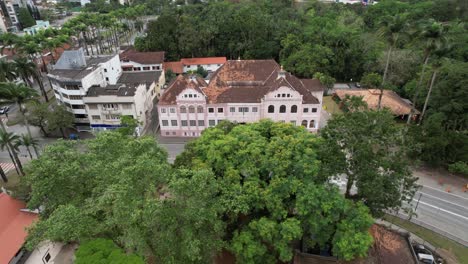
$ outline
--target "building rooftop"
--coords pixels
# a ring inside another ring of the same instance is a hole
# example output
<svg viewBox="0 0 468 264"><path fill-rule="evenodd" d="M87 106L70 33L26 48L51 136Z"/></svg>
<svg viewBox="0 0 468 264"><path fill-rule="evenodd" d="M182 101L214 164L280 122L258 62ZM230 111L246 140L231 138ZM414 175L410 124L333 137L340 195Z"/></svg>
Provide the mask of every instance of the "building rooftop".
<svg viewBox="0 0 468 264"><path fill-rule="evenodd" d="M95 70L100 64L108 61L114 57L114 55L106 56L89 57L85 57L82 49L77 50L65 50L62 55L54 66L54 69L49 72L49 76L50 75L57 78L63 78L67 79L80 80Z"/></svg>
<svg viewBox="0 0 468 264"><path fill-rule="evenodd" d="M223 64L227 61L226 58L227 57L202 57L198 58L184 58L179 61L184 65L197 65L216 64Z"/></svg>
<svg viewBox="0 0 468 264"><path fill-rule="evenodd" d="M115 85L109 85L105 87L94 86L90 87L88 91L86 96L88 97L107 96L124 96L133 97L135 94L136 88L132 86L133 87L129 87L124 84L117 84Z"/></svg>
<svg viewBox="0 0 468 264"><path fill-rule="evenodd" d="M389 90L384 90L382 98L382 106L389 109L393 114L398 116L410 114L412 109L415 110L416 115L420 113L412 106L407 99L403 99L397 94L393 91ZM347 95L352 96L362 97L363 101L367 103L368 107L371 109L377 109L379 100L380 90L376 89L336 89L335 93L342 101Z"/></svg>
<svg viewBox="0 0 468 264"><path fill-rule="evenodd" d="M163 71L141 71L137 72L122 72L122 73L117 83L126 84L140 84L144 83L149 84L156 82L160 79L162 72Z"/></svg>
<svg viewBox="0 0 468 264"><path fill-rule="evenodd" d="M186 77L182 75L178 75L176 79L171 82L166 90L162 95L160 99L158 104L163 105L169 105L176 104L176 99L179 94L184 90L189 87L194 89L199 92L203 93L201 88L207 86L207 84L202 77L196 76L194 78Z"/></svg>
<svg viewBox="0 0 468 264"><path fill-rule="evenodd" d="M129 46L119 55L121 61L133 61L142 64L160 64L164 62L165 54L166 53L162 51L152 52L140 52L135 50L133 46Z"/></svg>
<svg viewBox="0 0 468 264"><path fill-rule="evenodd" d="M171 70L173 73L178 74L182 74L183 72L183 64L179 61L175 62L164 62L163 67L165 71Z"/></svg>
<svg viewBox="0 0 468 264"><path fill-rule="evenodd" d="M316 92L320 92L324 90L324 86L316 79L299 79L293 75L282 70L280 66L273 60L229 60L214 73L208 85L197 80L194 84L204 93L207 99L208 103L259 103L266 94L274 91L281 87L288 87L296 91L302 95L303 103L310 104L318 104L319 100L311 93ZM176 96L185 89L190 82L180 75L175 81L171 83L161 98L159 104L174 104Z"/></svg>
<svg viewBox="0 0 468 264"><path fill-rule="evenodd" d="M34 221L38 220L38 215L34 213L24 212L19 210L26 208L25 203L14 199L5 193L0 193L0 241L2 241L2 245L0 249L0 263L8 263L22 247L25 241L27 235L26 228L30 226Z"/></svg>

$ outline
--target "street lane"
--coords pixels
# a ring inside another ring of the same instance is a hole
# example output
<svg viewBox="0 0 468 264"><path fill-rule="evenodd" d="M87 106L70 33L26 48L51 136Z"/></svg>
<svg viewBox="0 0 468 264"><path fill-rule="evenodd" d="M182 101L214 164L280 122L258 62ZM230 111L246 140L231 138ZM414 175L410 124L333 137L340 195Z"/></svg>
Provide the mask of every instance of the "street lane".
<svg viewBox="0 0 468 264"><path fill-rule="evenodd" d="M420 221L433 229L439 229L433 231L445 232L454 237L463 240L468 244L468 199L439 190L433 188L428 186L423 186L416 194L411 203L411 207L415 210L416 216L412 216L414 220Z"/></svg>

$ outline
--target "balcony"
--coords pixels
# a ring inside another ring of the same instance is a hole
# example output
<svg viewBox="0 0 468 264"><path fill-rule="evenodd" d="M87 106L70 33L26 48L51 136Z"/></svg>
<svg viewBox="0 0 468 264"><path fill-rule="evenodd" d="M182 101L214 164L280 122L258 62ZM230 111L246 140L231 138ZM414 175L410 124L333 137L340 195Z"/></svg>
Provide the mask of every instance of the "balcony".
<svg viewBox="0 0 468 264"><path fill-rule="evenodd" d="M103 108L101 111L101 113L105 115L108 114L121 115L121 111L120 113L119 109L116 108L112 109L107 108Z"/></svg>

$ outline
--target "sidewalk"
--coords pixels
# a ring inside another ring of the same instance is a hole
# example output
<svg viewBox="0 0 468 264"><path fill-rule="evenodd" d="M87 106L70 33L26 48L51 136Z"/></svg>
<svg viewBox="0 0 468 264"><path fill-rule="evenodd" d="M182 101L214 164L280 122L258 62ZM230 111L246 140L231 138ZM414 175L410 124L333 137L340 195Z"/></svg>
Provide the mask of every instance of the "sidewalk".
<svg viewBox="0 0 468 264"><path fill-rule="evenodd" d="M449 187L450 193L451 193L462 197L468 199L468 190L464 193L464 188L468 183L468 179L458 176L454 175L447 171L444 171L440 169L435 169L424 167L413 168L413 175L419 178L418 184L427 186L446 192Z"/></svg>

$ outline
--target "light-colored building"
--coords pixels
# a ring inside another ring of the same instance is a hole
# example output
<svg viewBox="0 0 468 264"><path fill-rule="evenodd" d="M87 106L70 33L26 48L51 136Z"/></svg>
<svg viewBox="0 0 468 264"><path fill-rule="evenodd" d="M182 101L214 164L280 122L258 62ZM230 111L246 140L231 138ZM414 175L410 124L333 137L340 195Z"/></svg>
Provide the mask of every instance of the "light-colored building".
<svg viewBox="0 0 468 264"><path fill-rule="evenodd" d="M87 94L83 99L86 105L86 110L89 116L91 129L96 131L112 129L120 127L120 118L123 116L130 116L139 121L140 125L137 132L139 133L145 126L149 120L155 97L159 96L161 88L165 81L163 72L159 71L149 72L124 72L119 79L117 84L104 87L94 86L90 88Z"/></svg>
<svg viewBox="0 0 468 264"><path fill-rule="evenodd" d="M121 70L118 55L94 57L85 57L82 49L77 50L65 50L62 55L54 66L54 69L49 72L48 76L51 81L58 102L64 105L74 114L76 125L84 129L89 126L89 119L83 99L87 94L89 89L94 86L104 87L108 85L116 84L121 74Z"/></svg>
<svg viewBox="0 0 468 264"><path fill-rule="evenodd" d="M264 119L270 119L274 121L291 123L295 125L301 125L311 132L317 132L320 121L324 87L317 79L300 79L285 71L273 60L230 60L218 69L211 78L208 85L201 77L179 75L163 92L158 104L160 128L162 136L197 137L205 128L214 126L223 120L227 120L239 123L247 123L254 122Z"/></svg>
<svg viewBox="0 0 468 264"><path fill-rule="evenodd" d="M40 30L44 30L50 27L49 21L37 20L36 23L36 25L31 27L25 28L23 30L26 34L31 35L36 35Z"/></svg>
<svg viewBox="0 0 468 264"><path fill-rule="evenodd" d="M119 54L121 66L123 71L162 71L163 67L164 57L165 52L139 52L135 50L132 46L126 48L123 52Z"/></svg>
<svg viewBox="0 0 468 264"><path fill-rule="evenodd" d="M183 66L183 72L186 73L190 71L195 71L197 70L199 66L203 68L207 71L209 72L213 72L215 71L223 65L226 61L226 57L205 57L203 58L185 58L181 59L181 62Z"/></svg>
<svg viewBox="0 0 468 264"><path fill-rule="evenodd" d="M184 58L179 61L173 62L165 62L164 67L165 71L170 70L176 74L181 74L191 72L195 72L199 66L203 68L210 73L214 72L222 66L226 61L226 57L203 57L201 58Z"/></svg>

